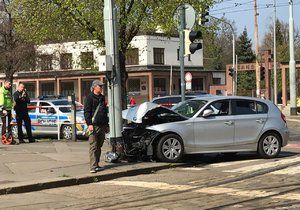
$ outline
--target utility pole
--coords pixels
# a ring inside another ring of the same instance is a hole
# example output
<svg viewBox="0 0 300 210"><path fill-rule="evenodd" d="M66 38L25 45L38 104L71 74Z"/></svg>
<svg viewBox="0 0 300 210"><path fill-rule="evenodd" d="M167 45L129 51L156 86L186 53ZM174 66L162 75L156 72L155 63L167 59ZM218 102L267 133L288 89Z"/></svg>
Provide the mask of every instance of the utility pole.
<svg viewBox="0 0 300 210"><path fill-rule="evenodd" d="M274 88L273 86L274 92L274 104L276 105L278 104L277 99L277 56L276 39L276 0L274 0L274 27L273 25L274 29L274 37L273 35L274 39L274 48L273 52L274 58L274 66L273 70L274 76ZM268 69L267 70L268 72Z"/></svg>
<svg viewBox="0 0 300 210"><path fill-rule="evenodd" d="M185 51L184 53L185 48L185 44L184 42L185 38L184 35L184 31L186 27L185 6L183 5L181 6L180 21L180 69L181 87L181 101L185 101L185 80L184 63L184 57Z"/></svg>
<svg viewBox="0 0 300 210"><path fill-rule="evenodd" d="M121 78L119 60L118 34L117 25L117 8L114 0L104 0L104 21L105 37L106 59L106 67L108 83L108 95L109 115L110 137L110 142L114 148L115 143L122 139L122 117L121 94Z"/></svg>
<svg viewBox="0 0 300 210"><path fill-rule="evenodd" d="M236 82L235 91L235 95L238 95L237 92L238 87L237 89L238 85L238 55L235 55L236 60L235 61L236 65L235 66L236 70L235 71L235 84Z"/></svg>
<svg viewBox="0 0 300 210"><path fill-rule="evenodd" d="M289 0L289 39L290 57L289 66L290 90L290 115L297 115L297 102L296 79L296 69L294 55L294 28L293 9L293 0Z"/></svg>
<svg viewBox="0 0 300 210"><path fill-rule="evenodd" d="M257 15L258 17L257 8L257 2L258 1L254 0L254 28L255 38L255 42L256 48L255 46L256 62L256 96L259 97L260 97L260 72L258 60L259 52L259 46L258 29L258 24Z"/></svg>

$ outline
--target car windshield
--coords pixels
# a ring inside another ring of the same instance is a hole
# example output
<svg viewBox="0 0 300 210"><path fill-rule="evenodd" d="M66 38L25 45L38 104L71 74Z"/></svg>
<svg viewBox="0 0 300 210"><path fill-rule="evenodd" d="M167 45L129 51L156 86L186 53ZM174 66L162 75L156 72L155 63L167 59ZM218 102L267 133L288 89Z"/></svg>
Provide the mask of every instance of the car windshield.
<svg viewBox="0 0 300 210"><path fill-rule="evenodd" d="M193 117L207 102L208 101L202 100L188 100L183 102L182 102L176 105L172 108L172 110L180 114L189 118Z"/></svg>
<svg viewBox="0 0 300 210"><path fill-rule="evenodd" d="M52 103L56 106L65 106L63 107L59 107L59 110L64 113L68 113L71 112L71 107L70 103L66 100L61 100L57 101L53 101ZM83 111L83 105L77 102L76 103L76 109L77 113L79 111Z"/></svg>

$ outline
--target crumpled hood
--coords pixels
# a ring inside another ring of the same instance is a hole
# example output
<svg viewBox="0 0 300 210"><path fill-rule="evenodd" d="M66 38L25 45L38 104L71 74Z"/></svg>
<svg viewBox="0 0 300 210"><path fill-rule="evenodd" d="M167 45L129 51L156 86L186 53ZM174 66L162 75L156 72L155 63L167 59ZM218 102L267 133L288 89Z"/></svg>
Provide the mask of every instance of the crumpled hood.
<svg viewBox="0 0 300 210"><path fill-rule="evenodd" d="M146 113L158 107L160 107L160 105L153 103L149 102L145 102L137 106L133 107L130 108L122 111L122 118L130 121L136 123L142 123L142 120Z"/></svg>

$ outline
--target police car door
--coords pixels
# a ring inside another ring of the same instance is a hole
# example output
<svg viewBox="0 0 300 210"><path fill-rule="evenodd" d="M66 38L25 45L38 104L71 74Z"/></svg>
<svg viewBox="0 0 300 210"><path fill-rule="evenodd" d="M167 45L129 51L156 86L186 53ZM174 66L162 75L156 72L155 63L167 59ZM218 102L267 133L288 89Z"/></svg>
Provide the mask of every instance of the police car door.
<svg viewBox="0 0 300 210"><path fill-rule="evenodd" d="M37 118L39 126L39 134L50 134L57 133L57 118L56 111L52 105L51 107L51 104L47 102L40 102L39 107L39 111L37 115Z"/></svg>
<svg viewBox="0 0 300 210"><path fill-rule="evenodd" d="M37 102L33 101L35 102L30 102L30 104L28 104L28 113L31 120L31 123L32 127L31 125L32 133L35 134L36 134L37 124L38 126L37 119L37 114L38 110L37 106ZM23 126L23 130L25 130L24 128Z"/></svg>

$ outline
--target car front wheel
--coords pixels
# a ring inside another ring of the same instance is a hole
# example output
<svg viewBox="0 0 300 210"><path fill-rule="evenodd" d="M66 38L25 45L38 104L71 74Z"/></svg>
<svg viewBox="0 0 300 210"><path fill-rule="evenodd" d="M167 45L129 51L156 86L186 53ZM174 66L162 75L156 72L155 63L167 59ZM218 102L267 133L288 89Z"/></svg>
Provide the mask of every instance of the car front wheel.
<svg viewBox="0 0 300 210"><path fill-rule="evenodd" d="M72 129L71 125L63 125L62 129L61 130L61 134L63 139L70 140L72 139Z"/></svg>
<svg viewBox="0 0 300 210"><path fill-rule="evenodd" d="M156 153L158 159L163 162L177 162L181 159L184 150L182 141L180 137L174 134L169 134L164 136L158 141Z"/></svg>
<svg viewBox="0 0 300 210"><path fill-rule="evenodd" d="M265 134L260 138L260 139L258 147L258 152L261 157L266 158L274 158L278 156L281 150L281 140L280 136L277 133L269 132Z"/></svg>

